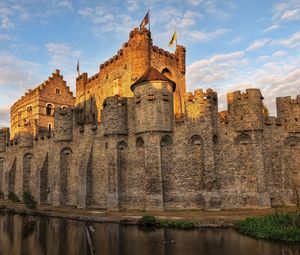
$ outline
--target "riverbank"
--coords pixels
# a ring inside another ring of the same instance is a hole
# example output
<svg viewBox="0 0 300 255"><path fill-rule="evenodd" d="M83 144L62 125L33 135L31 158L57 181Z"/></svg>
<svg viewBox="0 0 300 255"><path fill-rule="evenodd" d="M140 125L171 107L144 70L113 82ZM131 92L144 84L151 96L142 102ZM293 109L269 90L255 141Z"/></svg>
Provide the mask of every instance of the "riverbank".
<svg viewBox="0 0 300 255"><path fill-rule="evenodd" d="M145 215L149 215L154 216L159 219L180 220L191 220L195 222L197 227L233 227L236 222L251 217L268 215L273 213L274 209L271 208L261 209L254 208L250 209L238 209L214 211L196 210L176 210L160 212L162 211L125 211L117 212L95 209L80 209L72 207L54 207L47 205L42 205L33 210L26 208L23 203L15 203L5 200L0 200L0 213L17 214L61 218L73 220L92 221L92 222L107 223L137 224L140 218ZM285 207L276 209L282 211L291 211L295 210L295 207Z"/></svg>

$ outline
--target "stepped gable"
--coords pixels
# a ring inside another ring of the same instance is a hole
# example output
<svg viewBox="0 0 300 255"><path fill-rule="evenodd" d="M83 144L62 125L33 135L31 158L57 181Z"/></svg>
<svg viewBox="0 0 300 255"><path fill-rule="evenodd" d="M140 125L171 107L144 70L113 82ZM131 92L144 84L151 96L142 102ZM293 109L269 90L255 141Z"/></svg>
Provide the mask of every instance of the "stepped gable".
<svg viewBox="0 0 300 255"><path fill-rule="evenodd" d="M131 85L131 90L133 91L135 87L139 85L141 83L149 81L165 81L171 83L174 92L176 88L176 83L168 78L162 74L156 69L154 67L150 67L136 82Z"/></svg>

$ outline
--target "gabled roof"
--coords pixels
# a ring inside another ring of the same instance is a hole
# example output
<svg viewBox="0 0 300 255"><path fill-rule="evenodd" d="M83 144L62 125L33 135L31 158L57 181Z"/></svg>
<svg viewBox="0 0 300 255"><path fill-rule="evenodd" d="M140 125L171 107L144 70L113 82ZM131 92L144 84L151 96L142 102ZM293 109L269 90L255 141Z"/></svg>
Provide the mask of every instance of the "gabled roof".
<svg viewBox="0 0 300 255"><path fill-rule="evenodd" d="M133 91L135 87L144 82L151 81L164 81L168 82L172 85L173 89L174 92L176 88L176 83L162 74L156 69L154 67L150 67L136 82L131 85L131 90Z"/></svg>

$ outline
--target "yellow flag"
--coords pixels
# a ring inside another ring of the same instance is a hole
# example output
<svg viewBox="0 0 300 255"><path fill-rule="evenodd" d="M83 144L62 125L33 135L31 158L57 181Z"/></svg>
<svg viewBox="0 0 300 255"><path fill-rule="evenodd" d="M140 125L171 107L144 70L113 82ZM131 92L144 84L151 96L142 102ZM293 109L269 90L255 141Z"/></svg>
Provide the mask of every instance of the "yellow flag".
<svg viewBox="0 0 300 255"><path fill-rule="evenodd" d="M176 42L177 36L176 31L175 31L169 43L169 47L173 47L172 46L174 42L175 40Z"/></svg>

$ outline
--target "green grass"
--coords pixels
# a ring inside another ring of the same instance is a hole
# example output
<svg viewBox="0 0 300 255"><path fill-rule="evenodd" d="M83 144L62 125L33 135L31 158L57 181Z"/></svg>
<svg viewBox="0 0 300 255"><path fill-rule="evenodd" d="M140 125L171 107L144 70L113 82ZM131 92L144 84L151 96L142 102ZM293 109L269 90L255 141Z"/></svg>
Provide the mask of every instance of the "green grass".
<svg viewBox="0 0 300 255"><path fill-rule="evenodd" d="M36 209L36 207L37 203L35 199L31 193L30 191L27 191L23 193L23 201L26 207L30 209Z"/></svg>
<svg viewBox="0 0 300 255"><path fill-rule="evenodd" d="M19 198L18 197L14 192L10 191L8 194L8 199L12 201L13 202L20 202Z"/></svg>
<svg viewBox="0 0 300 255"><path fill-rule="evenodd" d="M139 223L139 225L147 227L170 227L182 229L190 229L194 227L196 223L194 221L188 220L175 220L163 219L159 219L153 216L149 216L148 215L141 217L138 223Z"/></svg>
<svg viewBox="0 0 300 255"><path fill-rule="evenodd" d="M260 217L252 217L245 219L247 220L240 221L235 224L235 228L241 233L255 237L261 239L278 240L292 242L300 242L300 212L278 212L271 215Z"/></svg>

